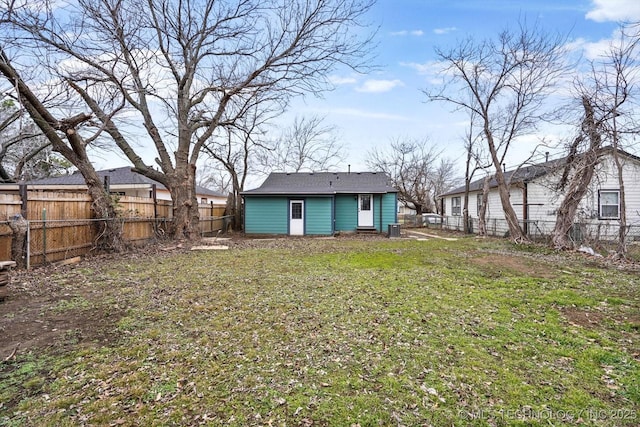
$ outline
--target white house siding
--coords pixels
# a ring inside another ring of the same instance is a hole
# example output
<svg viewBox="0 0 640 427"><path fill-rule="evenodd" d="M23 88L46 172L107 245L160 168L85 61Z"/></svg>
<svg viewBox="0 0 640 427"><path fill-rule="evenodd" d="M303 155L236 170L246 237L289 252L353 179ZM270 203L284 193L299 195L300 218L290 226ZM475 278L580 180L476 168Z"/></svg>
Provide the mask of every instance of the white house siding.
<svg viewBox="0 0 640 427"><path fill-rule="evenodd" d="M617 238L619 220L607 220L598 218L599 207L598 190L619 190L616 165L610 155L601 162L587 193L580 204L576 221L582 224L581 232L585 238ZM530 223L529 232L548 235L553 229L556 219L556 214L564 195L554 190L561 175L557 172L540 177L527 184L527 216ZM640 163L621 155L627 210L627 225L631 227L629 237L634 240L640 240ZM489 234L500 235L507 231L502 207L497 188L491 188L489 195L486 217ZM459 195L450 195L445 197L445 214L448 224L454 228L462 230L462 217L451 217L451 199ZM523 219L522 192L521 188L512 188L510 193L512 205L519 219ZM482 192L472 192L469 196L469 214L472 219L477 219L477 195ZM460 194L461 200L464 194Z"/></svg>

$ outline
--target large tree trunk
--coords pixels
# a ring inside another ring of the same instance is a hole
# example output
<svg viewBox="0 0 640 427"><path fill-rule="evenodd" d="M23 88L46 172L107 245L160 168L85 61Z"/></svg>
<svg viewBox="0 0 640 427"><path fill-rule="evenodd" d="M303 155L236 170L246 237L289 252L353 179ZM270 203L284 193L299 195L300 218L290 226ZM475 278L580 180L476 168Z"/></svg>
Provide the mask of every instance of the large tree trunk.
<svg viewBox="0 0 640 427"><path fill-rule="evenodd" d="M597 161L597 154L593 151L585 153L585 158L579 162L580 164L579 169L575 171L574 176L562 202L557 212L557 216L552 238L552 242L555 248L560 249L570 249L574 246L569 236L569 232L574 223L575 214L580 203L587 191L595 170L595 165Z"/></svg>
<svg viewBox="0 0 640 427"><path fill-rule="evenodd" d="M580 156L576 156L578 144L582 141L582 137L576 138L572 145L561 183L562 186L569 179L569 187L558 210L552 237L553 246L558 249L572 249L574 245L569 236L569 232L573 224L577 209L586 192L595 172L595 168L599 160L599 151L602 143L602 139L598 129L599 125L595 120L593 108L588 98L583 97L582 101L585 112L585 117L583 123L583 131L586 131L589 141L589 149ZM572 177L569 172L573 166L574 172Z"/></svg>
<svg viewBox="0 0 640 427"><path fill-rule="evenodd" d="M188 164L184 168L176 169L175 173L169 179L169 187L173 201L173 226L169 233L175 238L190 240L199 238L199 218L198 203L195 191L195 166Z"/></svg>
<svg viewBox="0 0 640 427"><path fill-rule="evenodd" d="M27 220L20 215L17 215L9 220L9 226L12 230L11 251L12 256L11 259L16 262L17 268L25 268L27 263L26 261L27 249L27 234L29 226Z"/></svg>
<svg viewBox="0 0 640 427"><path fill-rule="evenodd" d="M124 249L123 232L123 225L122 221L118 216L114 200L107 192L91 163L87 161L74 163L84 178L88 188L88 192L92 200L92 205L93 217L101 221L95 221L96 235L95 245L100 250L120 252Z"/></svg>

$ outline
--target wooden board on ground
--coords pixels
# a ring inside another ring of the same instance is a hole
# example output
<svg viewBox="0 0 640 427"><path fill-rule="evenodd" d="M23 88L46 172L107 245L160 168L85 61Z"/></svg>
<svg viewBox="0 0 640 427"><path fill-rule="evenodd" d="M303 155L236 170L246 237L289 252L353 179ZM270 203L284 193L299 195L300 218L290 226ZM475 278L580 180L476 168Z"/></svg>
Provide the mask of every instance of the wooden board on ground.
<svg viewBox="0 0 640 427"><path fill-rule="evenodd" d="M455 238L451 238L439 236L437 235L424 233L411 230L412 231L408 231L409 234L422 236L426 237L439 239L449 241L456 241L459 239Z"/></svg>
<svg viewBox="0 0 640 427"><path fill-rule="evenodd" d="M207 245L205 246L194 246L190 249L193 251L202 250L228 250L229 248L228 246L222 245Z"/></svg>

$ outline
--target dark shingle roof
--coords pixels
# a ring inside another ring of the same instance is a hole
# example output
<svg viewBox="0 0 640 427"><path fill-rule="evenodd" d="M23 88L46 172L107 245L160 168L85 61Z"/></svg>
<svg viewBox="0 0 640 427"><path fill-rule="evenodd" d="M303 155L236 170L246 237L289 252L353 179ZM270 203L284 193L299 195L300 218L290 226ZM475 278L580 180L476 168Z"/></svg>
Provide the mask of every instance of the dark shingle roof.
<svg viewBox="0 0 640 427"><path fill-rule="evenodd" d="M103 180L105 176L109 176L109 181L111 185L155 184L160 188L165 188L163 185L147 177L132 171L132 167L121 167L119 168L96 171L99 177ZM27 185L85 185L84 177L78 172L74 172L73 174L30 181L26 182ZM195 186L198 194L220 197L227 197L224 195L200 186Z"/></svg>
<svg viewBox="0 0 640 427"><path fill-rule="evenodd" d="M563 158L529 166L522 167L511 171L504 172L504 177L507 182L515 183L522 182L528 182L539 177L558 169L564 163L565 159ZM470 183L469 192L482 191L484 183L484 177L479 179L475 180ZM464 193L465 189L465 185L463 185L439 196L446 196L460 193ZM494 188L498 186L495 177L492 177L489 184L490 188Z"/></svg>
<svg viewBox="0 0 640 427"><path fill-rule="evenodd" d="M302 195L350 193L385 193L398 192L390 184L388 176L382 172L308 172L304 173L271 173L259 188L243 192L242 195L286 195L291 194Z"/></svg>
<svg viewBox="0 0 640 427"><path fill-rule="evenodd" d="M567 163L567 157L561 158L527 166L522 167L511 171L504 172L505 181L512 183L527 183L537 178L552 172L557 171L564 167ZM484 177L470 183L469 192L482 191L484 183ZM448 192L439 196L441 197L464 193L466 187L463 185ZM628 152L618 149L619 154L640 163L640 158ZM614 149L610 146L600 148L599 156L603 156L609 153ZM490 188L497 188L497 183L494 176L492 177L489 184Z"/></svg>

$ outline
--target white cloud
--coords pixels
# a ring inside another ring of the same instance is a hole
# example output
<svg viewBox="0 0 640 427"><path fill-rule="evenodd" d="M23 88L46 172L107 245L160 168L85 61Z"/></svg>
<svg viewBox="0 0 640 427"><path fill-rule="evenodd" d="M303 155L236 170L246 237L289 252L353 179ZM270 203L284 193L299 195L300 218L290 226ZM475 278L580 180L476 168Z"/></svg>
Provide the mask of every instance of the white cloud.
<svg viewBox="0 0 640 427"><path fill-rule="evenodd" d="M332 75L333 76L329 76L329 81L334 85L340 85L353 84L357 82L357 79L349 76L345 77Z"/></svg>
<svg viewBox="0 0 640 427"><path fill-rule="evenodd" d="M418 37L424 35L424 31L422 30L410 30L412 31L406 30L399 30L401 31L390 32L389 34L392 36L405 36L409 35Z"/></svg>
<svg viewBox="0 0 640 427"><path fill-rule="evenodd" d="M433 34L434 33L438 35L442 35L447 34L451 32L457 31L457 28L455 27L446 27L442 28L437 28L433 30Z"/></svg>
<svg viewBox="0 0 640 427"><path fill-rule="evenodd" d="M403 86L402 81L398 80L377 80L371 79L364 82L364 84L356 89L358 92L373 93L380 93L387 92L398 86Z"/></svg>
<svg viewBox="0 0 640 427"><path fill-rule="evenodd" d="M415 70L421 75L437 75L442 73L446 65L445 63L437 61L430 61L425 63L405 62L400 63L401 66L410 68Z"/></svg>
<svg viewBox="0 0 640 427"><path fill-rule="evenodd" d="M616 21L635 21L640 19L640 2L637 0L592 0L593 8L585 15L586 19L590 19L597 22Z"/></svg>

